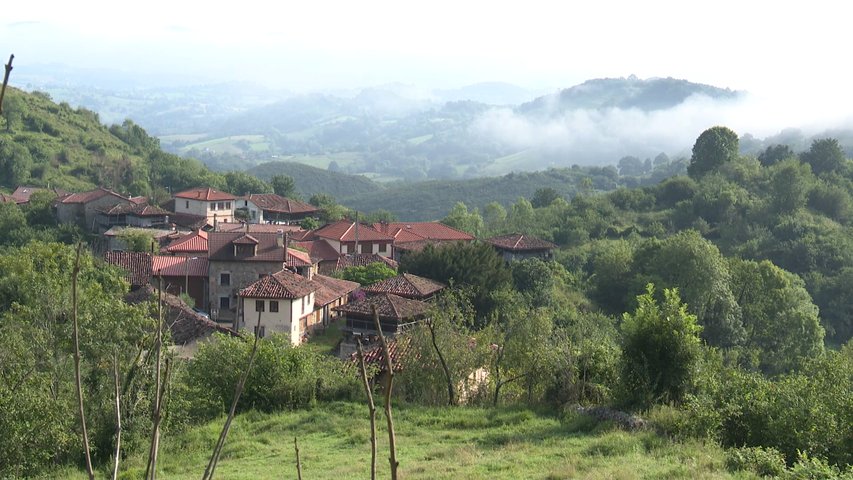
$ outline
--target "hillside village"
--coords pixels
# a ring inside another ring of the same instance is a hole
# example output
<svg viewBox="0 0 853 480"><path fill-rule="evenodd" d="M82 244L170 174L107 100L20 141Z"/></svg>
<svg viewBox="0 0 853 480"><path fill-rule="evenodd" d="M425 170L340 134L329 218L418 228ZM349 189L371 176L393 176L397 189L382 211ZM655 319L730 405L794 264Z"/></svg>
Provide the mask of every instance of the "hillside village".
<svg viewBox="0 0 853 480"><path fill-rule="evenodd" d="M101 186L91 191L70 193L55 189L54 209L57 222L76 225L98 236L93 248L110 264L123 268L133 291L158 288L175 297L182 296L194 306L180 311L184 322L192 320L199 326L192 336L181 335L181 350L190 356L198 341L215 332L251 332L263 337L274 333L286 335L294 346L306 341L311 334L339 320L344 334L338 354L345 359L355 351L355 337L363 338L368 346L377 340L371 309L378 310L384 335L392 338L423 319L429 309L427 302L446 285L430 279L404 273L366 286L334 276L345 269L378 263L396 270L401 257L428 247L479 241L473 235L437 222L383 222L368 224L344 218L307 231L300 225L307 217L319 221L321 208L274 194L252 194L237 196L205 186L178 192L162 205L151 204L146 197L125 196ZM551 259L556 244L527 235L513 234L484 239L508 262L529 258ZM0 200L25 206L34 192L46 189L22 186ZM128 237L147 238L151 245L143 251L134 251Z"/></svg>

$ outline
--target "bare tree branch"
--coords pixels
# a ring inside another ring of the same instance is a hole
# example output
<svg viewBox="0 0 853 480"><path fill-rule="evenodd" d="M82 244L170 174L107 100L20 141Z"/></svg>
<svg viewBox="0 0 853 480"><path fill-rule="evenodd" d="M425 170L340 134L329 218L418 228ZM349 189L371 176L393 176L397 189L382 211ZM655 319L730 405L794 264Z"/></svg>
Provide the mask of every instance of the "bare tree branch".
<svg viewBox="0 0 853 480"><path fill-rule="evenodd" d="M120 402L121 394L118 359L118 355L116 351L114 351L113 359L114 367L115 404L115 417L116 421L115 438L116 436L114 465L112 479L117 480L119 468L121 448L121 434L122 430L121 419L121 411Z"/></svg>
<svg viewBox="0 0 853 480"><path fill-rule="evenodd" d="M0 86L0 114L2 114L2 108L3 100L8 82L10 74L13 68L12 66L12 62L14 58L14 54L11 54L8 62L5 66L5 73L3 83L1 88Z"/></svg>
<svg viewBox="0 0 853 480"><path fill-rule="evenodd" d="M385 411L388 428L389 442L389 460L391 471L391 480L397 480L397 472L399 464L396 457L396 443L392 412L391 407L391 398L394 376L392 360L388 346L381 328L378 312L374 304L372 310L374 321L380 340L383 349L387 370L387 378L385 388Z"/></svg>
<svg viewBox="0 0 853 480"><path fill-rule="evenodd" d="M72 274L72 309L75 377L79 413L82 431L82 439L86 463L87 473L90 480L94 480L94 474L92 466L86 422L85 417L80 366L79 328L78 309L78 280L80 269L80 258L82 247L82 242L78 242L76 252L75 262ZM7 64L7 77L11 67Z"/></svg>
<svg viewBox="0 0 853 480"><path fill-rule="evenodd" d="M371 444L371 461L370 476L371 480L375 480L376 476L376 410L372 390L370 386L365 363L362 343L360 337L357 340L357 351L359 360L362 379L368 400L371 434L370 440Z"/></svg>
<svg viewBox="0 0 853 480"><path fill-rule="evenodd" d="M236 408L252 366L258 347L262 312L258 312L258 318L257 325L255 329L255 339L248 363L235 388L235 393L228 416L222 430L207 467L204 473L202 480L210 480L212 479L223 447L232 422L236 412Z"/></svg>

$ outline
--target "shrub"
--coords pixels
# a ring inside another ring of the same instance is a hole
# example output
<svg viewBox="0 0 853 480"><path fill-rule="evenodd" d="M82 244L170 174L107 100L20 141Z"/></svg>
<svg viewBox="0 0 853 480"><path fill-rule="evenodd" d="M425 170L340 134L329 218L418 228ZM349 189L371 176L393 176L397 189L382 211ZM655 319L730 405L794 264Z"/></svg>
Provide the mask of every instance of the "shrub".
<svg viewBox="0 0 853 480"><path fill-rule="evenodd" d="M750 471L762 476L777 476L785 472L786 467L783 455L777 450L771 447L767 448L761 447L744 447L727 450L726 466L731 471L745 470Z"/></svg>

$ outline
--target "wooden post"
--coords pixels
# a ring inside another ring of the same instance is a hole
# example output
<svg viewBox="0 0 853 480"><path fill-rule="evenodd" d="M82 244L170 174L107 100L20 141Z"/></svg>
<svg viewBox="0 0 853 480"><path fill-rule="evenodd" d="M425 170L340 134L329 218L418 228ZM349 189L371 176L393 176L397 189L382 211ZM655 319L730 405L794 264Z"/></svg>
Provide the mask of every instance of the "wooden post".
<svg viewBox="0 0 853 480"><path fill-rule="evenodd" d="M385 387L385 411L388 429L389 441L389 460L392 480L397 480L397 471L399 464L396 458L396 447L395 434L391 406L391 396L392 392L394 375L392 362L388 346L381 328L378 312L375 305L372 305L372 309L374 321L383 350L388 374Z"/></svg>
<svg viewBox="0 0 853 480"><path fill-rule="evenodd" d="M375 480L376 474L376 410L372 392L367 374L361 338L357 338L357 350L362 378L368 400L371 434L370 440L371 444L371 459L370 476L371 480Z"/></svg>
<svg viewBox="0 0 853 480"><path fill-rule="evenodd" d="M258 312L258 319L255 331L255 339L248 363L235 388L235 393L228 416L222 430L207 467L204 473L202 480L210 480L212 479L223 447L232 422L235 415L238 402L244 388L246 380L250 372L252 364L256 355L260 336L261 316L262 312Z"/></svg>
<svg viewBox="0 0 853 480"><path fill-rule="evenodd" d="M299 453L299 449L298 444L296 436L294 439L294 443L296 459L297 476L298 480L302 480L301 466Z"/></svg>
<svg viewBox="0 0 853 480"><path fill-rule="evenodd" d="M76 252L75 262L72 274L72 308L73 330L75 380L78 403L78 410L80 418L82 433L82 440L85 456L87 473L90 480L94 480L94 474L91 459L87 428L85 418L84 405L80 367L79 327L78 310L78 280L80 269L80 258L82 247L82 242L78 242ZM10 69L7 64L7 76Z"/></svg>
<svg viewBox="0 0 853 480"><path fill-rule="evenodd" d="M162 273L158 271L159 282L158 283L158 323L155 338L156 366L155 364L155 382L154 403L152 413L152 433L149 450L148 462L146 468L145 479L156 480L156 469L157 457L159 446L159 427L160 405L162 384L161 379L162 351L163 309L162 293L163 285Z"/></svg>

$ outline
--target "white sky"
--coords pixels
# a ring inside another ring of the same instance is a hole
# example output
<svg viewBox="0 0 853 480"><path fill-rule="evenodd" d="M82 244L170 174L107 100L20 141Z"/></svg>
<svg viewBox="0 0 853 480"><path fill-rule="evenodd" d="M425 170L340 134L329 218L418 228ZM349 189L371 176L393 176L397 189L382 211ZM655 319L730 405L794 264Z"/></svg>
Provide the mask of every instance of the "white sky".
<svg viewBox="0 0 853 480"><path fill-rule="evenodd" d="M610 0L567 2L532 0L510 2L500 1L311 0L296 2L245 0L219 5L178 0L117 3L113 1L49 2L35 0L5 2L0 9L0 59L16 54L15 66L55 63L138 72L187 75L217 81L240 79L298 91L358 87L398 82L429 88L451 88L482 81L503 81L534 89L566 88L591 78L636 75L641 78L666 76L751 92L750 108L730 111L721 121L758 131L760 125L769 133L787 126L814 127L853 122L849 30L853 7L842 1L781 1L717 0L713 2Z"/></svg>
<svg viewBox="0 0 853 480"><path fill-rule="evenodd" d="M119 4L113 1L49 2L33 0L5 2L0 12L0 58L15 52L18 65L53 62L128 70L177 68L187 73L243 78L296 89L369 85L397 81L432 87L458 86L479 81L506 81L528 87L567 87L589 78L612 76L668 76L755 92L806 87L835 90L845 87L850 70L848 29L853 8L840 1L781 2L733 0L706 2L645 0L569 2L547 1L362 1L312 0L299 2L243 1L225 3L152 0Z"/></svg>

